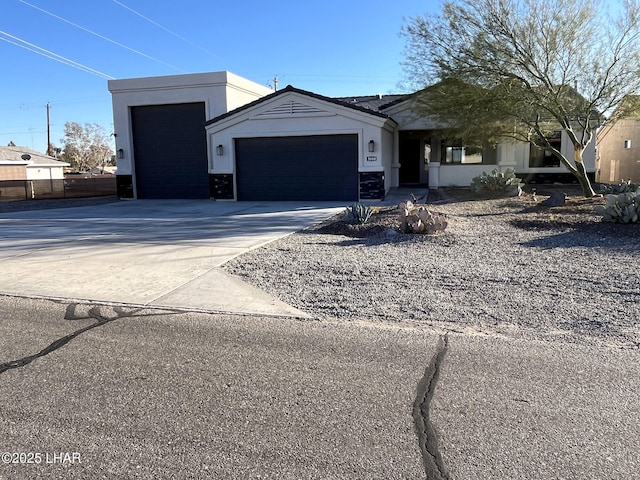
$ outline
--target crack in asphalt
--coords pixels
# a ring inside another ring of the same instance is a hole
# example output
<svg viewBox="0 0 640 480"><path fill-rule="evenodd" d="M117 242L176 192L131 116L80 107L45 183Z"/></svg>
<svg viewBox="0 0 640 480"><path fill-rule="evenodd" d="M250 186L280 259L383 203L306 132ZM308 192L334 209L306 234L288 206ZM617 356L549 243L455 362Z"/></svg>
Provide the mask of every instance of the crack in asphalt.
<svg viewBox="0 0 640 480"><path fill-rule="evenodd" d="M0 364L0 374L4 373L5 371L26 366L36 359L47 355L57 350L65 345L78 336L92 329L103 326L118 319L177 313L179 311L163 311L163 313L153 312L146 314L139 314L144 309L138 308L128 311L122 307L117 306L112 308L115 315L111 316L107 316L102 313L102 307L95 306L91 308L84 314L78 312L80 304L76 303L70 303L66 309L64 319L72 321L94 319L96 322L77 330L54 341L38 353Z"/></svg>
<svg viewBox="0 0 640 480"><path fill-rule="evenodd" d="M439 339L436 352L425 370L425 374L418 384L416 397L413 407L413 417L426 475L427 480L451 480L438 448L438 438L434 427L430 420L430 403L433 397L439 376L442 363L448 348L448 338L446 335Z"/></svg>

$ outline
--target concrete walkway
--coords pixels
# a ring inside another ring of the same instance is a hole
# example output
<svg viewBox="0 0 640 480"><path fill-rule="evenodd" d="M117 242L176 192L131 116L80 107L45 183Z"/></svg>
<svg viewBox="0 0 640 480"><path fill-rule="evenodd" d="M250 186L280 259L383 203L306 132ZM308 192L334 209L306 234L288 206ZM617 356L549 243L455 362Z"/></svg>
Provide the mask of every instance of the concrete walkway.
<svg viewBox="0 0 640 480"><path fill-rule="evenodd" d="M217 312L273 315L302 316L306 314L223 272L219 267L233 257L321 221L345 208L345 204L320 202L218 202L206 200L134 200L87 207L30 211L0 214L0 293L15 295L194 309Z"/></svg>

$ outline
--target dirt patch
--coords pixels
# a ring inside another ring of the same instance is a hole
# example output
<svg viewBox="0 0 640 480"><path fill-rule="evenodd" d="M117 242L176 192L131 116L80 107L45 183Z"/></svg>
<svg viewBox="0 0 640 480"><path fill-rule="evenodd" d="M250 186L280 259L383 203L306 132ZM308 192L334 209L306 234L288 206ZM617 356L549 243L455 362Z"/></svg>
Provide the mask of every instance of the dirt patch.
<svg viewBox="0 0 640 480"><path fill-rule="evenodd" d="M318 226L309 230L315 233L337 235L341 235L356 238L364 238L384 235L390 230L394 230L398 231L399 224L398 220L399 216L399 211L396 205L391 207L385 207L375 208L375 212L366 224L353 224L348 221L346 212L341 213L329 219Z"/></svg>

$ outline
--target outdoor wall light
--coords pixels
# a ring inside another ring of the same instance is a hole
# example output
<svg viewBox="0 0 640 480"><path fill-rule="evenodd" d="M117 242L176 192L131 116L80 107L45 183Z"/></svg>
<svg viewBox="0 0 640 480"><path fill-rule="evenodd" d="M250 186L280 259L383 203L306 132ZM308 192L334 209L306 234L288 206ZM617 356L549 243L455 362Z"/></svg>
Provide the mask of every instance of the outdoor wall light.
<svg viewBox="0 0 640 480"><path fill-rule="evenodd" d="M370 152L374 152L375 150L375 144L374 140L370 140L368 144L368 151Z"/></svg>
<svg viewBox="0 0 640 480"><path fill-rule="evenodd" d="M218 156L222 156L223 154L223 146L222 144L218 144L216 148L216 152Z"/></svg>
<svg viewBox="0 0 640 480"><path fill-rule="evenodd" d="M631 145L632 143L630 139L628 139L624 141L624 148L627 149L631 149Z"/></svg>
<svg viewBox="0 0 640 480"><path fill-rule="evenodd" d="M117 158L119 159L123 159L124 155L124 150L121 148L117 150Z"/></svg>

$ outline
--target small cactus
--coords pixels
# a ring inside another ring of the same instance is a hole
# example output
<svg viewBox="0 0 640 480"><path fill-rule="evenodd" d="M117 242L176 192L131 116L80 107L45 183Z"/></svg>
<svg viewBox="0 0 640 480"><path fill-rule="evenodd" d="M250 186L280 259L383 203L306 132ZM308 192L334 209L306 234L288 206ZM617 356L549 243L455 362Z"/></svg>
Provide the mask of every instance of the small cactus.
<svg viewBox="0 0 640 480"><path fill-rule="evenodd" d="M599 205L595 207L596 214L601 215L603 221L622 223L637 223L640 216L640 193L634 193L628 192L615 195L608 195L606 201L605 205Z"/></svg>
<svg viewBox="0 0 640 480"><path fill-rule="evenodd" d="M508 168L503 172L496 168L492 170L491 174L484 172L480 175L473 178L470 187L473 192L478 193L486 191L505 193L514 196L520 196L522 192L522 186L524 185L516 175L514 169Z"/></svg>
<svg viewBox="0 0 640 480"><path fill-rule="evenodd" d="M616 185L612 185L604 184L600 186L601 193L608 194L634 193L637 193L640 187L640 185L629 180L623 180Z"/></svg>

